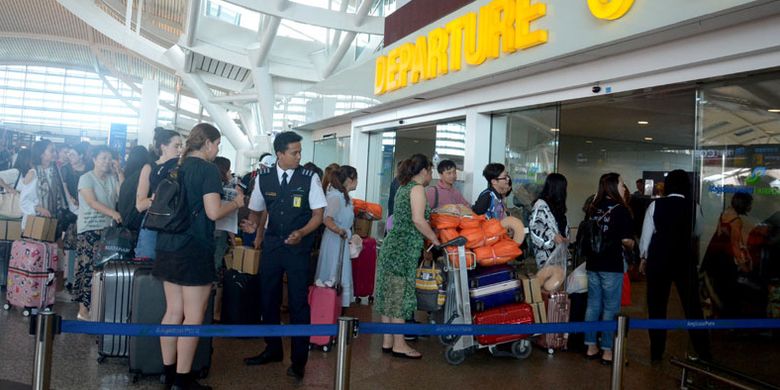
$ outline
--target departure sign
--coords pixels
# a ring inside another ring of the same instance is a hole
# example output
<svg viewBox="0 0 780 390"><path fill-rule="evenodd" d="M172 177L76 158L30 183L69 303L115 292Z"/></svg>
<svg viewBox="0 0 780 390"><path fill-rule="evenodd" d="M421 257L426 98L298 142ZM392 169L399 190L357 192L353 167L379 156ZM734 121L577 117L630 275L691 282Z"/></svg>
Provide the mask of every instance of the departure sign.
<svg viewBox="0 0 780 390"><path fill-rule="evenodd" d="M546 43L548 39L548 32L544 30L533 30L532 23L536 20L545 16L547 12L546 4L540 3L531 4L531 0L495 0L484 6L480 7L479 12L470 12L451 21L444 26L435 29L411 42L403 44L389 51L386 56L380 56L376 59L374 93L379 95L406 87L409 83L416 84L423 80L430 80L462 69L464 60L467 65L477 66L490 59L497 59L502 53L505 55Z"/></svg>
<svg viewBox="0 0 780 390"><path fill-rule="evenodd" d="M607 20L615 20L625 15L629 11L635 0L587 0L590 11L596 18Z"/></svg>

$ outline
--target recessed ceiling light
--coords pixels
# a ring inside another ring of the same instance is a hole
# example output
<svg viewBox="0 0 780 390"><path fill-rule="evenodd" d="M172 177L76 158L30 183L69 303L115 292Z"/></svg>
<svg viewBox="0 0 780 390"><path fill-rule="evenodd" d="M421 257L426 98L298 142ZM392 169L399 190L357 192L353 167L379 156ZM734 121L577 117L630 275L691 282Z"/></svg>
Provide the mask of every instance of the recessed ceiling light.
<svg viewBox="0 0 780 390"><path fill-rule="evenodd" d="M647 125L650 123L647 121L641 120L643 121L638 121L637 124L642 125Z"/></svg>
<svg viewBox="0 0 780 390"><path fill-rule="evenodd" d="M780 113L780 108L775 108L771 109L768 109L769 112L776 113Z"/></svg>
<svg viewBox="0 0 780 390"><path fill-rule="evenodd" d="M652 137L644 137L644 139L643 137L644 141L653 141L654 138Z"/></svg>
<svg viewBox="0 0 780 390"><path fill-rule="evenodd" d="M594 142L590 140L586 140L585 143L587 144L591 144Z"/></svg>
<svg viewBox="0 0 780 390"><path fill-rule="evenodd" d="M559 132L559 129L557 128L551 128L550 131L553 132Z"/></svg>

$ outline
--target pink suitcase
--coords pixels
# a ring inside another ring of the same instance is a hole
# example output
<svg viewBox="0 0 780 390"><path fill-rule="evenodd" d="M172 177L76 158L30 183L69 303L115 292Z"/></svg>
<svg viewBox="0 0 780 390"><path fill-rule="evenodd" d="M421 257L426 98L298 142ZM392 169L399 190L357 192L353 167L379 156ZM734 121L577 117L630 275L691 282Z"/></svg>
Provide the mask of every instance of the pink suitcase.
<svg viewBox="0 0 780 390"><path fill-rule="evenodd" d="M377 243L375 239L370 237L363 238L363 248L359 256L352 260L353 286L355 297L368 297L369 304L373 302L377 255ZM356 302L360 302L360 298L356 298Z"/></svg>
<svg viewBox="0 0 780 390"><path fill-rule="evenodd" d="M308 301L310 308L310 323L319 325L326 324L336 324L341 311L341 302L342 302L340 281L345 240L342 238L339 253L339 265L337 268L337 279L334 287L325 287L311 286L309 289ZM333 342L333 337L329 336L310 336L310 344L314 346L321 347L324 352L328 352Z"/></svg>
<svg viewBox="0 0 780 390"><path fill-rule="evenodd" d="M7 302L4 307L7 311L12 306L23 308L25 317L33 311L50 307L55 303L55 287L54 282L58 261L57 247L55 243L42 242L26 239L13 241L11 252L11 257L9 265L7 292Z"/></svg>
<svg viewBox="0 0 780 390"><path fill-rule="evenodd" d="M547 313L547 323L562 323L569 322L571 302L567 292L559 292L551 293L543 292L542 294ZM537 343L540 347L548 349L548 353L551 354L556 350L561 350L566 349L568 341L568 333L555 333L553 334L544 334L537 338Z"/></svg>

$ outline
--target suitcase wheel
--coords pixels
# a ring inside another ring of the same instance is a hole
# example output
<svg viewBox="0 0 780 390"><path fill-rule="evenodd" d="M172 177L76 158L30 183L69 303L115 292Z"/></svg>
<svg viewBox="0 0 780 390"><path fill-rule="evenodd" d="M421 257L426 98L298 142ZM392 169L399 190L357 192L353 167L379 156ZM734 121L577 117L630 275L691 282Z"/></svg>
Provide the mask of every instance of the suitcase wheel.
<svg viewBox="0 0 780 390"><path fill-rule="evenodd" d="M25 317L29 317L31 314L31 310L26 308L24 310L23 308L22 315Z"/></svg>
<svg viewBox="0 0 780 390"><path fill-rule="evenodd" d="M368 302L369 304L373 304L374 302L374 298L373 296L369 296L368 298Z"/></svg>
<svg viewBox="0 0 780 390"><path fill-rule="evenodd" d="M515 358L520 359L525 359L529 357L532 353L532 349L529 340L520 340L514 342L511 347L512 353Z"/></svg>
<svg viewBox="0 0 780 390"><path fill-rule="evenodd" d="M440 335L439 338L440 343L445 346L449 346L455 343L458 337L457 335Z"/></svg>
<svg viewBox="0 0 780 390"><path fill-rule="evenodd" d="M358 305L359 304L361 303L361 298L359 297L355 297L355 301Z"/></svg>
<svg viewBox="0 0 780 390"><path fill-rule="evenodd" d="M444 353L445 359L449 364L454 365L458 365L462 364L465 360L465 350L454 350L454 346L448 346Z"/></svg>
<svg viewBox="0 0 780 390"><path fill-rule="evenodd" d="M3 306L3 309L7 311L11 309L11 305L7 303L6 302Z"/></svg>
<svg viewBox="0 0 780 390"><path fill-rule="evenodd" d="M547 352L549 355L553 355L555 351L554 350L553 348L548 348Z"/></svg>
<svg viewBox="0 0 780 390"><path fill-rule="evenodd" d="M327 351L328 353L331 349L330 345L326 345L322 346L322 351L327 353Z"/></svg>

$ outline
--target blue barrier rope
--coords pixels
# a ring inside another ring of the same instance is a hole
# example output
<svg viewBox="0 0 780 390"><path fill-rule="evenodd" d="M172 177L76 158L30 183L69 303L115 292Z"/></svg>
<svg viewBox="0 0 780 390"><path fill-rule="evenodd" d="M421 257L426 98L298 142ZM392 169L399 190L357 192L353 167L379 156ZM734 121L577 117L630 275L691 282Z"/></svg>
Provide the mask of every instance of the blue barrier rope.
<svg viewBox="0 0 780 390"><path fill-rule="evenodd" d="M134 324L83 322L79 321L62 321L62 332L97 335L108 334L131 336L210 337L278 337L301 336L333 336L337 334L337 325L205 325L199 326L185 325ZM412 334L437 336L442 335L486 335L521 334L576 333L606 331L616 331L616 321L533 324L511 325L450 325L366 323L360 323L360 334ZM780 329L780 319L708 320L658 320L634 319L629 321L629 329L666 329L670 330L715 329Z"/></svg>

